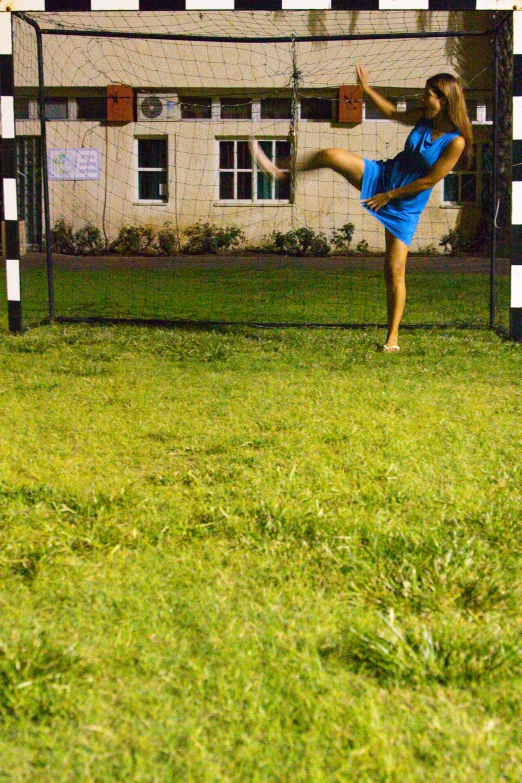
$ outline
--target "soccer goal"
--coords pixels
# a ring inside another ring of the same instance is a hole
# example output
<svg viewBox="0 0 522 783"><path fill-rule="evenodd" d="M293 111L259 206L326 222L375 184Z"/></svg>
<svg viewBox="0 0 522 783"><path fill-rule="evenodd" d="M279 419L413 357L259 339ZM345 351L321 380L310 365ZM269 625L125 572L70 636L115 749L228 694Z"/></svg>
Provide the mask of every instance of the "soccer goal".
<svg viewBox="0 0 522 783"><path fill-rule="evenodd" d="M393 158L403 148L410 129L385 117L356 87L355 64L367 66L372 85L402 111L421 105L425 80L440 71L456 74L463 84L474 137L474 156L467 168L456 168L435 186L410 248L407 276L408 297L403 327L463 326L476 328L507 327L509 316L511 212L511 13L487 11L178 11L26 11L12 12L16 209L12 192L4 187L5 237L10 303L15 289L12 220L15 213L19 228L20 303L9 310L12 330L47 320L118 320L228 324L372 326L385 323L385 292L383 276L384 229L360 202L360 193L330 169L297 174L295 160L317 149L338 147L378 161ZM256 138L266 156L289 172L282 182L262 171L250 154L249 139ZM12 149L4 138L4 172L9 170Z"/></svg>

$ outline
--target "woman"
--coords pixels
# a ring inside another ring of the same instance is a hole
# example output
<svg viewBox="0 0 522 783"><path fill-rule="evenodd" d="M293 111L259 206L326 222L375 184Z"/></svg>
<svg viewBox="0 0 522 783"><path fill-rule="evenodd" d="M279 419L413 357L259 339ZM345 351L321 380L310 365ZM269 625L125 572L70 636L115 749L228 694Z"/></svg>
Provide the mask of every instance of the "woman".
<svg viewBox="0 0 522 783"><path fill-rule="evenodd" d="M453 169L461 157L465 164L469 163L472 150L472 131L461 86L455 77L446 73L440 73L427 80L423 95L423 107L402 112L368 84L368 70L363 66L356 65L357 81L363 93L373 101L385 117L414 127L405 144L405 149L393 159L384 161L367 160L355 153L338 148L330 148L318 151L297 162L296 171L329 168L343 175L351 185L361 191L361 202L385 227L385 251L384 271L387 293L388 332L383 350L387 352L399 351L398 334L406 297L405 274L407 254L421 214L435 185ZM283 179L289 175L277 167L268 159L256 142L251 141L252 154L261 168L278 179Z"/></svg>

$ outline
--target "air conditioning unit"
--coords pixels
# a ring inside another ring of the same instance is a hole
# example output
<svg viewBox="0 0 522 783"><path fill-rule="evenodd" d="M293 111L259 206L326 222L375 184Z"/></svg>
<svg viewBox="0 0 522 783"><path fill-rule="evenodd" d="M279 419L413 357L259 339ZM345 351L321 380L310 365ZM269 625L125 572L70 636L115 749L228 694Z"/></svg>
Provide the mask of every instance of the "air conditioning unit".
<svg viewBox="0 0 522 783"><path fill-rule="evenodd" d="M150 94L138 94L137 99L137 121L168 120L180 120L180 108L177 94Z"/></svg>

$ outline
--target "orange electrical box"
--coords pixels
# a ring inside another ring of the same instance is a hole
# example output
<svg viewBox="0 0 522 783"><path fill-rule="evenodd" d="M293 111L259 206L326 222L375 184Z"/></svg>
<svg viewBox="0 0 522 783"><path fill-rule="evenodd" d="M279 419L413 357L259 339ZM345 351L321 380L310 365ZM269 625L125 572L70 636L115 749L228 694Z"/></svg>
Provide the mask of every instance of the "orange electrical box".
<svg viewBox="0 0 522 783"><path fill-rule="evenodd" d="M134 121L134 94L131 86L120 84L116 84L107 86L107 122L128 123Z"/></svg>
<svg viewBox="0 0 522 783"><path fill-rule="evenodd" d="M341 86L339 89L339 100L338 123L358 123L362 122L362 89L358 86Z"/></svg>

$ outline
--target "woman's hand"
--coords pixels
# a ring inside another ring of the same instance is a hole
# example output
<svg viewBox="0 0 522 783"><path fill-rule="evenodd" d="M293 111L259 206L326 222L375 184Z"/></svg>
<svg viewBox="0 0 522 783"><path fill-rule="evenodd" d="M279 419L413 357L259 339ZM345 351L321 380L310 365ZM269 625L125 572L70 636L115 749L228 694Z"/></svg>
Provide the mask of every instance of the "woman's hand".
<svg viewBox="0 0 522 783"><path fill-rule="evenodd" d="M356 64L357 82L358 85L364 93L366 92L368 85L369 76L368 69L363 65Z"/></svg>
<svg viewBox="0 0 522 783"><path fill-rule="evenodd" d="M373 211L377 211L383 206L387 204L391 199L390 194L386 192L384 193L379 193L370 198L365 199L361 199L361 202L366 204L367 207Z"/></svg>

